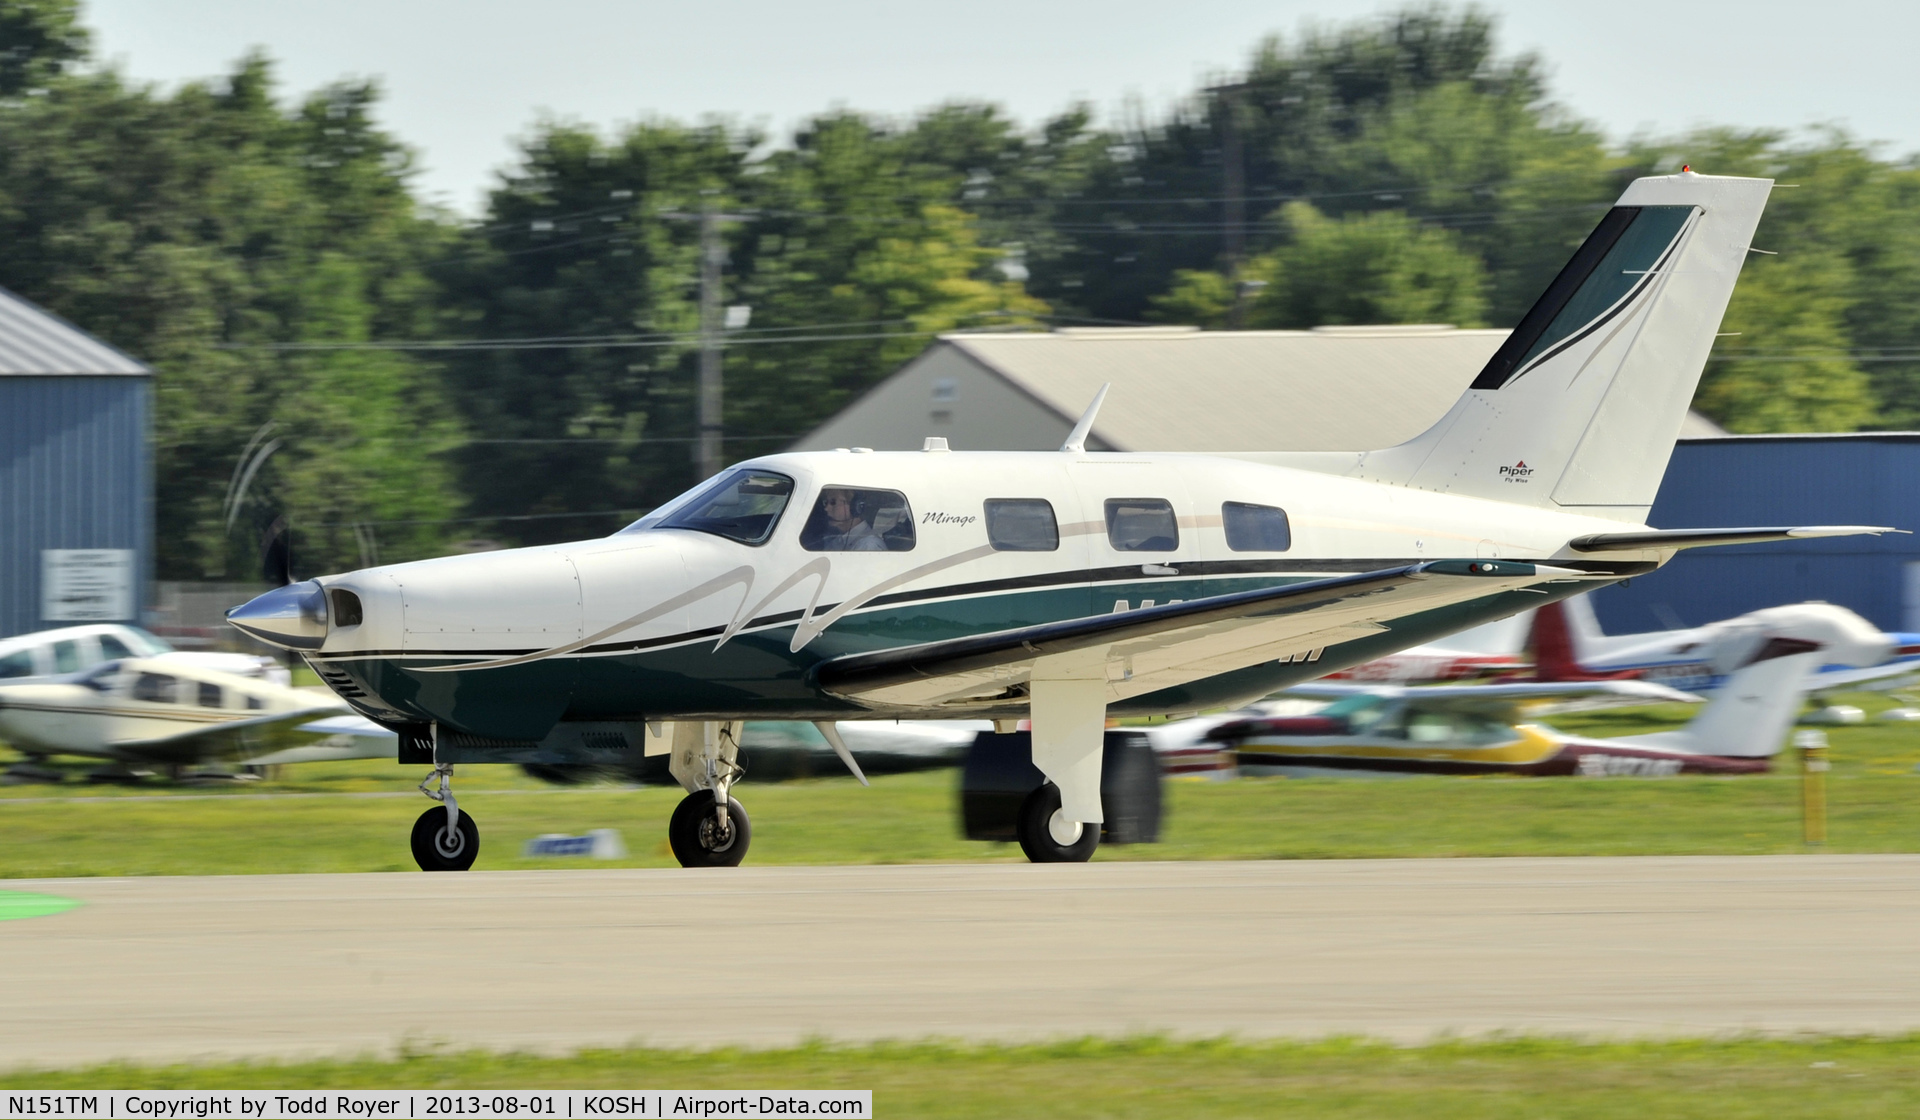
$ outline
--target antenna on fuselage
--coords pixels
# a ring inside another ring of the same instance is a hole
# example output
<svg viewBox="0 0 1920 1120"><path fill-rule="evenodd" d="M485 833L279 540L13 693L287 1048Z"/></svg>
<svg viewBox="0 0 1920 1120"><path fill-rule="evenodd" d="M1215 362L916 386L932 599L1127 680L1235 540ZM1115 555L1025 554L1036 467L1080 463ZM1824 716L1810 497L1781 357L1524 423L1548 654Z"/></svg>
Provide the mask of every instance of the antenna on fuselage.
<svg viewBox="0 0 1920 1120"><path fill-rule="evenodd" d="M1081 453L1085 451L1085 443L1100 408L1111 386L1111 382L1103 384L1059 450L1062 452Z"/></svg>

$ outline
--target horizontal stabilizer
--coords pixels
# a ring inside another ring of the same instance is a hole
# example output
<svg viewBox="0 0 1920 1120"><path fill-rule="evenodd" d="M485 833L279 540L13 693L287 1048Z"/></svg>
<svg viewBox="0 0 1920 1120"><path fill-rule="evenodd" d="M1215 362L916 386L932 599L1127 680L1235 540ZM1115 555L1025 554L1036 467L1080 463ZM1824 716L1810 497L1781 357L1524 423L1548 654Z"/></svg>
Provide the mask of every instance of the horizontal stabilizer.
<svg viewBox="0 0 1920 1120"><path fill-rule="evenodd" d="M1594 534L1573 538L1568 546L1575 551L1592 552L1652 549L1677 549L1767 542L1810 538L1909 532L1889 527L1865 526L1805 526L1801 527L1757 527L1701 529L1649 530Z"/></svg>

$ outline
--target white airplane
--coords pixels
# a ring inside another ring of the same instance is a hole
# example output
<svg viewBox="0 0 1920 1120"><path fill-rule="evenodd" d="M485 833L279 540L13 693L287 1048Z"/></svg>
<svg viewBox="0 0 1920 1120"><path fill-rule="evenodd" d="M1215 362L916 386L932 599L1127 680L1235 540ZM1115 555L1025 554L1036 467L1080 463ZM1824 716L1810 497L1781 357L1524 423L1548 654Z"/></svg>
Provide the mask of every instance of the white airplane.
<svg viewBox="0 0 1920 1120"><path fill-rule="evenodd" d="M1335 702L1308 716L1244 718L1212 728L1207 739L1234 748L1241 774L1303 776L1363 772L1663 777L1682 773L1733 774L1766 771L1802 707L1813 673L1824 660L1877 658L1879 649L1839 648L1761 628L1756 641L1742 642L1728 664L1724 686L1688 725L1673 731L1603 738L1564 733L1521 713L1530 705L1587 695L1619 702L1698 701L1697 696L1648 681L1612 680L1417 687L1346 685L1323 681L1290 690L1290 695L1329 698Z"/></svg>
<svg viewBox="0 0 1920 1120"><path fill-rule="evenodd" d="M270 681L218 672L171 657L116 659L67 676L0 683L0 738L34 761L56 753L108 759L118 767L108 775L130 776L145 768L161 768L178 775L185 767L214 762L262 764L323 758L392 757L393 735L352 714L345 703L325 693L292 689Z"/></svg>
<svg viewBox="0 0 1920 1120"><path fill-rule="evenodd" d="M290 673L270 657L218 651L180 651L144 629L122 624L92 624L39 631L0 639L0 682L10 683L29 678L52 677L78 672L104 662L127 658L159 659L290 686Z"/></svg>
<svg viewBox="0 0 1920 1120"><path fill-rule="evenodd" d="M1884 633L1850 610L1823 602L1787 604L1696 627L1626 635L1605 635L1585 595L1541 608L1534 616L1529 642L1534 656L1534 677L1542 682L1638 678L1697 692L1713 692L1724 685L1732 668L1767 634L1817 641L1827 648L1829 659L1810 676L1809 688L1816 692L1875 687L1920 675L1920 634Z"/></svg>
<svg viewBox="0 0 1920 1120"><path fill-rule="evenodd" d="M1085 861L1098 843L1103 719L1229 707L1384 654L1660 566L1679 548L1884 530L1861 527L1654 530L1643 524L1772 184L1685 172L1635 181L1447 415L1409 443L1365 453L1091 454L1084 447L1103 389L1057 453L951 453L935 438L919 453L822 452L769 455L742 463L605 539L376 567L289 584L229 612L229 622L262 640L299 652L358 712L400 732L400 761L433 765L439 803L414 824L414 856L428 870L471 867L479 831L451 796L452 767L465 762L568 763L660 753L688 793L667 827L672 850L687 865L736 865L750 842L750 821L733 794L741 724L750 719L888 719L1031 719L1033 761L1047 779L1022 809L1019 833L1031 859Z"/></svg>

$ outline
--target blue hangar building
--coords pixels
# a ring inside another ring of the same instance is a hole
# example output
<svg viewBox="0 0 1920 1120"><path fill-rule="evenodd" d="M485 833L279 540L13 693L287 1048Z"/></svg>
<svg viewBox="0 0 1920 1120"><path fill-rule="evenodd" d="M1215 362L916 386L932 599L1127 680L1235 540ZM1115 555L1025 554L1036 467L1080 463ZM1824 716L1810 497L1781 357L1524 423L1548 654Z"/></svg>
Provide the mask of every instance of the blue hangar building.
<svg viewBox="0 0 1920 1120"><path fill-rule="evenodd" d="M154 486L150 443L152 372L147 366L10 292L0 289L0 637L51 627L113 621L137 622L153 570Z"/></svg>
<svg viewBox="0 0 1920 1120"><path fill-rule="evenodd" d="M1660 528L1850 524L1879 525L1920 532L1920 432L1729 436L1679 440L1648 520ZM1594 593L1595 612L1607 633L1628 633L1697 625L1780 604L1819 599L1847 607L1887 631L1920 631L1920 535L1889 534L1881 537L1844 537L1682 551L1661 570Z"/></svg>

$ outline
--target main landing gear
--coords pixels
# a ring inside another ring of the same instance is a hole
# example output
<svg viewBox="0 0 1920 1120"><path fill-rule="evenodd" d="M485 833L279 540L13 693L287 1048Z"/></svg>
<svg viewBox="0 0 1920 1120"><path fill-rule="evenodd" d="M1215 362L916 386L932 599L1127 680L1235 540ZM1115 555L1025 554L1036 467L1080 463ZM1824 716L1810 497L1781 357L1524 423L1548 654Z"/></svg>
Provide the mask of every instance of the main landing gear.
<svg viewBox="0 0 1920 1120"><path fill-rule="evenodd" d="M1060 789L1049 780L1029 794L1021 806L1016 823L1016 832L1021 849L1032 863L1083 862L1090 860L1100 841L1102 825L1085 823L1069 817L1063 810Z"/></svg>
<svg viewBox="0 0 1920 1120"><path fill-rule="evenodd" d="M452 764L436 764L433 773L424 778L418 788L429 798L442 803L443 807L430 808L417 819L412 829L411 846L414 857L423 871L465 871L471 868L478 854L479 840L477 826L470 815L458 808L451 788ZM438 789L429 788L437 776Z"/></svg>
<svg viewBox="0 0 1920 1120"><path fill-rule="evenodd" d="M736 721L676 724L668 770L689 792L672 813L668 830L669 845L677 860L685 867L737 867L745 857L751 840L751 823L742 805L730 795L731 786L745 774L737 746L745 724Z"/></svg>

